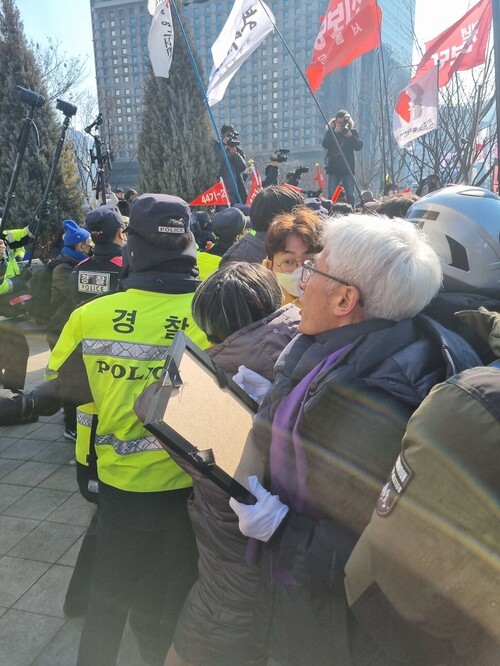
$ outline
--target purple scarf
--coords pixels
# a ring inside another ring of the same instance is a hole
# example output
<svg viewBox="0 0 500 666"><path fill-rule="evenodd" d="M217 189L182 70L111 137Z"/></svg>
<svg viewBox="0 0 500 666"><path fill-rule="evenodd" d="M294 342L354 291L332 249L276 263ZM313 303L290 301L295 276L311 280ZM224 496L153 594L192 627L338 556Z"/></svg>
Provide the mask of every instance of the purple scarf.
<svg viewBox="0 0 500 666"><path fill-rule="evenodd" d="M272 492L279 495L280 499L294 511L315 518L317 514L307 486L307 458L299 431L303 412L310 385L322 371L333 365L340 356L350 349L351 345L346 345L327 357L310 371L281 402L275 412L272 424L270 455L271 487Z"/></svg>

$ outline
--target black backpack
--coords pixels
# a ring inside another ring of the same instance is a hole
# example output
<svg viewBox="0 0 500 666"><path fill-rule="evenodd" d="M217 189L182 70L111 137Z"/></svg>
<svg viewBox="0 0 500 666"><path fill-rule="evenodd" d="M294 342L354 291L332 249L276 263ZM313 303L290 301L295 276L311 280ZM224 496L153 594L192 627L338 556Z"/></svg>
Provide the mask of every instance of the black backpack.
<svg viewBox="0 0 500 666"><path fill-rule="evenodd" d="M29 315L38 325L47 325L50 321L53 314L51 306L51 298L53 271L56 266L61 262L56 260L52 260L47 263L37 266L33 264L31 269L33 274L29 282L31 297L29 308Z"/></svg>

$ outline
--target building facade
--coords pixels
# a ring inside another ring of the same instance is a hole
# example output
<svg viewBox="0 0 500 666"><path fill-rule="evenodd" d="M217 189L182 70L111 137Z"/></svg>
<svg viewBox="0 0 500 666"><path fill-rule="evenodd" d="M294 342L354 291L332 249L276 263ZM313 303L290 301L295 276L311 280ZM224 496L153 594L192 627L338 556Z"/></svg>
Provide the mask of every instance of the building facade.
<svg viewBox="0 0 500 666"><path fill-rule="evenodd" d="M275 31L243 65L230 83L223 100L212 108L217 125L230 121L241 134L242 147L247 157L255 160L258 167L263 168L270 154L277 148L288 148L291 152L282 175L300 165L312 167L310 173L303 178L303 185L315 188L312 178L314 164L323 160L321 144L326 124L300 73L306 69L320 25L319 18L325 13L328 0L266 0L275 16L280 35ZM136 150L141 123L141 86L147 71L147 39L151 18L147 11L147 0L91 0L91 6L97 85L100 109L105 117L104 131L113 150L115 161L110 180L114 186L136 186L139 178ZM380 126L380 106L382 98L379 77L379 57L375 51L327 78L317 94L317 102L328 119L341 107L349 109L367 144L366 155L378 146L370 139L375 127ZM395 72L399 69L398 80L408 81L412 52L412 27L416 0L379 0L383 13L382 32L386 70ZM210 0L201 4L191 4L184 8L184 23L203 68L203 81L207 84L212 64L210 48L220 32L234 4L234 0ZM365 180L370 181L372 177L368 172Z"/></svg>

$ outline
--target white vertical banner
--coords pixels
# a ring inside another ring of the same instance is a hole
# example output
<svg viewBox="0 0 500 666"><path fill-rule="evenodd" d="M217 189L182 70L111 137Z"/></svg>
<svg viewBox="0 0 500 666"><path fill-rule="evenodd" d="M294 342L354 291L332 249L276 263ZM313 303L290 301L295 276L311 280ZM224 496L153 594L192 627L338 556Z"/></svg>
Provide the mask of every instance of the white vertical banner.
<svg viewBox="0 0 500 666"><path fill-rule="evenodd" d="M258 0L236 0L232 10L220 34L211 49L214 63L207 89L207 96L210 107L222 99L229 83L243 63L259 46L273 29L275 21L274 16L265 3Z"/></svg>
<svg viewBox="0 0 500 666"><path fill-rule="evenodd" d="M400 148L417 138L424 135L438 127L438 66L434 66L431 70L407 86L400 95L393 112L393 133Z"/></svg>
<svg viewBox="0 0 500 666"><path fill-rule="evenodd" d="M150 59L155 76L160 77L168 78L172 62L174 43L174 35L172 17L170 4L170 0L148 0L148 11L153 17L148 37L148 46Z"/></svg>

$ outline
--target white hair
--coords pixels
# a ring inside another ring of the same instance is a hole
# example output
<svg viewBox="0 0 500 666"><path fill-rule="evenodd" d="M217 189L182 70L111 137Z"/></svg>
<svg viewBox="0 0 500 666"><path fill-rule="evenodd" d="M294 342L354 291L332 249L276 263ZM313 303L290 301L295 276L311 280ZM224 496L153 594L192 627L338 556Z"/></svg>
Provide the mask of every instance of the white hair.
<svg viewBox="0 0 500 666"><path fill-rule="evenodd" d="M324 239L325 253L329 272L350 284L356 286L361 292L365 319L383 318L397 321L415 316L428 304L440 289L442 278L441 262L438 256L429 244L425 235L415 224L401 218L390 219L384 216L373 217L357 214L333 219L325 224Z"/></svg>

